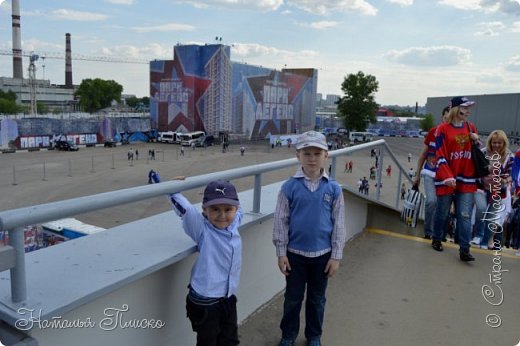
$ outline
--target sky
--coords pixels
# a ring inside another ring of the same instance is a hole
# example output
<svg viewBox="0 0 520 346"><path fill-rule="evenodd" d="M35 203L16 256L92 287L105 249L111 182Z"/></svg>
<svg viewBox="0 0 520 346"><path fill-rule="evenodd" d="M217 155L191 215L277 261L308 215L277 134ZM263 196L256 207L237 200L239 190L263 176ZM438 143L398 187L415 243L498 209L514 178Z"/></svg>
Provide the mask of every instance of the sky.
<svg viewBox="0 0 520 346"><path fill-rule="evenodd" d="M318 72L318 93L342 95L341 84L346 76L362 71L375 77L380 85L374 99L381 105L424 106L428 97L506 93L520 93L520 0L179 0L52 0L20 0L22 51L36 53L46 58L36 61L36 77L50 80L54 84L64 84L65 60L51 57L65 55L65 33L71 33L72 55L141 61L173 59L173 47L177 44L205 44L220 43L231 46L231 60L280 70L284 68L316 68ZM138 97L149 96L149 68L148 64L103 62L72 59L73 81L77 85L85 78L112 79L122 85L124 94L133 94ZM0 0L0 53L12 52L11 0ZM0 54L0 76L12 77L12 56ZM29 58L23 57L24 76L28 74Z"/></svg>

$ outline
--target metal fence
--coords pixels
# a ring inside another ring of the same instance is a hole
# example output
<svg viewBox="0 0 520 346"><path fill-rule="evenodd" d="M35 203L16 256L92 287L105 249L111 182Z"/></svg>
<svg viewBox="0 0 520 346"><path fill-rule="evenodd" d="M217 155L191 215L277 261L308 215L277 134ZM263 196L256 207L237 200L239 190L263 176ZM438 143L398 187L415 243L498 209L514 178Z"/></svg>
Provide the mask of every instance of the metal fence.
<svg viewBox="0 0 520 346"><path fill-rule="evenodd" d="M192 177L184 181L172 181L149 185L130 188L38 205L4 211L0 211L0 231L9 231L9 245L4 247L0 248L0 271L10 269L11 287L11 298L13 303L19 303L27 299L24 243L23 228L27 225L38 224L76 215L134 202L204 186L212 181L220 179L230 180L245 177L254 176L253 201L253 213L261 213L260 207L262 188L262 174L294 166L299 163L297 159L293 158L211 173ZM396 165L398 173L397 187L395 193L395 207L398 208L400 200L400 188L403 174L407 180L411 182L404 167L401 165L384 140L375 141L329 152L331 176L335 178L337 158L359 151L374 148L379 149L380 154L376 180L376 190L375 199L380 200L382 170L386 155Z"/></svg>

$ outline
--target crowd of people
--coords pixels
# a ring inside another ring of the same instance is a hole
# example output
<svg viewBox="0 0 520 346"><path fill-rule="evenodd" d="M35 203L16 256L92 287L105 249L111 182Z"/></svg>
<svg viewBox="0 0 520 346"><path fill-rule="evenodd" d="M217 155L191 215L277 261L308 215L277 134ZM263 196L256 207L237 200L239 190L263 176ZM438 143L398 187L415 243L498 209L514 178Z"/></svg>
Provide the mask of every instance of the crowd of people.
<svg viewBox="0 0 520 346"><path fill-rule="evenodd" d="M432 240L431 247L440 252L449 231L459 245L460 261L467 262L475 260L470 251L471 245L492 249L500 249L502 242L517 249L520 242L518 232L502 232L506 223L513 224L510 229L520 229L520 198L514 198L520 195L520 149L515 155L510 151L507 135L501 130L492 131L481 148L490 162L489 175L477 179L471 153L472 141L478 142L480 138L474 125L467 120L474 102L464 97L455 97L443 111L443 121L429 132L424 141L424 147L418 157L417 174L413 176L413 183L416 188L423 182L426 199L426 219L424 223L424 237ZM274 218L273 239L280 272L285 276L286 287L280 325L281 335L279 346L293 346L300 330L300 311L304 302L306 307L304 333L308 346L320 346L323 329L327 283L338 271L346 239L343 195L340 187L324 168L328 158L329 147L324 135L313 130L300 135L296 147L296 156L300 164L295 174L282 185L278 195ZM192 269L186 300L187 316L197 337L197 345L239 345L235 294L240 281L241 243L238 228L243 214L235 187L227 181L215 181L208 184L204 192L201 214L180 192L169 196L174 210L182 219L185 232L197 245L199 253ZM358 181L359 193L368 194L369 180L365 176ZM149 171L149 183L160 183L158 172ZM371 155L376 161L371 170L374 174L378 164L378 154L372 150ZM344 172L352 172L352 160L346 162ZM405 194L405 183L401 187L401 200ZM391 165L386 168L387 176L391 176ZM173 179L182 180L186 178L181 176Z"/></svg>
<svg viewBox="0 0 520 346"><path fill-rule="evenodd" d="M430 130L424 141L424 147L418 158L417 173L413 184L418 187L422 179L425 196L425 209L424 238L432 240L432 248L437 251L443 251L443 243L447 238L450 229L454 240L459 246L460 260L466 262L475 260L470 251L472 245L480 248L500 251L504 246L519 249L520 212L515 207L515 201L520 195L520 149L515 155L509 149L510 141L503 130L492 131L485 142L481 140L475 127L468 119L471 107L476 103L464 97L454 97L442 113L442 122ZM471 150L473 142L479 143L482 151L489 161L489 174L478 178Z"/></svg>
<svg viewBox="0 0 520 346"><path fill-rule="evenodd" d="M425 199L424 237L431 240L432 249L441 252L449 232L459 246L459 257L462 262L475 261L469 249L476 246L486 249L500 250L503 245L518 249L520 238L517 231L520 227L520 151L515 155L509 149L509 140L503 130L492 131L485 141L481 141L476 128L468 119L473 102L464 97L455 97L443 111L441 123L429 131L424 141L424 146L417 158L417 174L413 174L413 187L417 189L423 181ZM340 187L324 168L328 158L329 146L324 135L313 130L300 135L296 144L296 156L300 164L295 174L282 185L278 195L274 218L273 239L280 272L285 276L286 287L280 325L281 335L279 346L293 346L300 330L300 311L304 302L306 307L304 332L308 346L320 346L323 329L327 282L338 270L346 239L344 202ZM201 214L181 193L169 195L174 211L183 218L184 232L196 242L199 254L192 270L186 301L187 315L197 336L197 345L238 345L236 298L235 294L240 281L241 243L238 228L243 214L235 187L227 181L215 181L208 184L204 192ZM472 142L478 142L489 161L489 174L478 179L471 152ZM358 181L359 193L368 194L370 181L365 176ZM379 155L374 149L370 156L376 160L370 169L370 180L375 178ZM149 171L149 183L160 183L158 172ZM352 172L353 163L350 159L345 165L344 173ZM401 187L401 199L405 198L405 183ZM387 177L391 176L392 167L386 167ZM408 162L412 162L412 155L408 153ZM241 156L246 148L241 147ZM173 179L183 180L182 176Z"/></svg>
<svg viewBox="0 0 520 346"><path fill-rule="evenodd" d="M136 147L135 151L133 148L130 148L127 153L127 160L129 161L138 160L139 158L139 151ZM149 149L148 152L148 159L151 160L155 160L155 149Z"/></svg>

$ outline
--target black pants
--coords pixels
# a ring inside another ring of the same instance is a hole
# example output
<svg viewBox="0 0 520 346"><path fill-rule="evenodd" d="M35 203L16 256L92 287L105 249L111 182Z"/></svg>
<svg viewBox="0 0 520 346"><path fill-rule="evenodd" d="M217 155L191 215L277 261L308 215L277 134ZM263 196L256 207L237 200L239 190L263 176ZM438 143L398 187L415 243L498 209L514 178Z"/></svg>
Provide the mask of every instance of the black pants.
<svg viewBox="0 0 520 346"><path fill-rule="evenodd" d="M234 346L239 345L238 335L237 314L236 304L237 300L235 294L228 298L223 298L211 305L204 305L196 303L192 300L188 294L186 301L187 316L191 323L193 331L197 333L197 346Z"/></svg>

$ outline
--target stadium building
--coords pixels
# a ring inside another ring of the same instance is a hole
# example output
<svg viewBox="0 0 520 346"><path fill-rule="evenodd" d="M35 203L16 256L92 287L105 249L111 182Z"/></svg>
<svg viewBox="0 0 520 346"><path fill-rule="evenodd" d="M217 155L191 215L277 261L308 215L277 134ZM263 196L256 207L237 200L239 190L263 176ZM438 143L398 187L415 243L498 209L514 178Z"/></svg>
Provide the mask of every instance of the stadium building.
<svg viewBox="0 0 520 346"><path fill-rule="evenodd" d="M494 130L499 129L504 130L509 137L518 139L520 136L520 93L510 93L506 94L463 95L476 103L471 109L471 114L469 120L474 123L481 134L488 134ZM455 96L432 97L428 97L426 107L428 113L434 115L435 121L439 123L442 109L448 105L452 97L461 95L453 95Z"/></svg>

